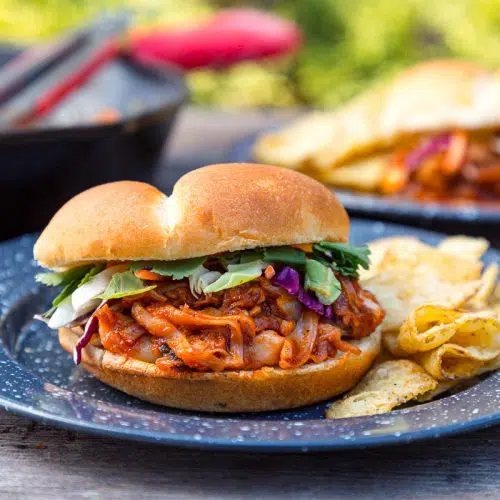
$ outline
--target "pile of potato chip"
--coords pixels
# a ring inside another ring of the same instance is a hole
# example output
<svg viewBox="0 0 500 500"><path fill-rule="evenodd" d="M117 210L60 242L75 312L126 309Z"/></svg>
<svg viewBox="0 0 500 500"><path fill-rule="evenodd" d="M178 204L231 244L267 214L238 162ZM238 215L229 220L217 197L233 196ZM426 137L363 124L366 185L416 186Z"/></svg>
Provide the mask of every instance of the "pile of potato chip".
<svg viewBox="0 0 500 500"><path fill-rule="evenodd" d="M495 262L483 270L482 257L490 244L483 239L455 235L444 240L435 248L412 237L398 237L376 240L369 245L372 252L372 266L361 275L362 286L375 294L387 315L382 325L383 335L383 350L375 365L355 388L342 399L333 403L327 411L326 418L340 418L383 413L410 401L427 401L458 384L464 384L473 377L500 368L500 287L497 283L499 268Z"/></svg>

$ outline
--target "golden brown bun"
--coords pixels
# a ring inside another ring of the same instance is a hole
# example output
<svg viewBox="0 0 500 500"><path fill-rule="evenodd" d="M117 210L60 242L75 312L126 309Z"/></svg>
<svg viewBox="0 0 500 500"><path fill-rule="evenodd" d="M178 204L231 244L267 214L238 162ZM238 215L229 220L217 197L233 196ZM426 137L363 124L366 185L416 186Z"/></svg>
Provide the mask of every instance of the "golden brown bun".
<svg viewBox="0 0 500 500"><path fill-rule="evenodd" d="M333 112L308 115L289 127L275 133L264 136L257 142L254 153L257 160L300 169L316 169L321 178L321 172L347 162L351 157L369 154L374 151L390 147L406 136L455 128L478 129L495 127L500 124L500 76L472 63L458 60L436 60L419 64L401 73L387 86L370 90Z"/></svg>
<svg viewBox="0 0 500 500"><path fill-rule="evenodd" d="M371 366L380 349L380 331L377 331L360 341L353 341L363 352L359 355L348 353L339 353L335 358L319 364L311 364L295 369L286 370L268 367L253 371L238 371L215 373L199 373L195 372L175 373L165 373L153 364L114 354L96 347L88 346L84 349L82 360L83 367L103 382L115 388L146 401L166 406L190 410L222 412L265 411L298 407L329 399L352 388ZM71 353L82 330L62 328L59 332L59 340L64 349Z"/></svg>
<svg viewBox="0 0 500 500"><path fill-rule="evenodd" d="M172 195L168 197L150 185L138 182L122 181L94 187L74 197L57 212L41 235L34 248L35 259L43 266L51 268L69 267L84 262L108 260L174 260L262 246L284 245L315 242L323 240L344 241L348 239L349 221L345 210L336 198L326 187L306 176L286 169L256 164L222 164L205 167L186 174L175 185Z"/></svg>

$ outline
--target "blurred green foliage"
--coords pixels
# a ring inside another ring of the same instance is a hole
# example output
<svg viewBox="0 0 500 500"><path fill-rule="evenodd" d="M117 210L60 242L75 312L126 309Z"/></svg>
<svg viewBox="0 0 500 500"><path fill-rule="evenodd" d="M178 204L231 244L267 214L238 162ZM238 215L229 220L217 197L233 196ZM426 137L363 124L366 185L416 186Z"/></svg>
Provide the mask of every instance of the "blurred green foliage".
<svg viewBox="0 0 500 500"><path fill-rule="evenodd" d="M500 67L500 0L275 0L271 1L191 0L0 0L0 36L16 41L30 42L51 37L95 15L104 8L112 10L125 5L134 7L139 13L140 25L161 24L172 26L194 22L221 7L250 5L269 8L297 22L303 30L307 43L298 55L283 60L241 64L225 71L200 70L192 72L188 77L195 101L225 107L236 107L308 105L322 107L331 107L339 104L373 83L383 81L405 66L432 57L459 57L472 59L492 67Z"/></svg>

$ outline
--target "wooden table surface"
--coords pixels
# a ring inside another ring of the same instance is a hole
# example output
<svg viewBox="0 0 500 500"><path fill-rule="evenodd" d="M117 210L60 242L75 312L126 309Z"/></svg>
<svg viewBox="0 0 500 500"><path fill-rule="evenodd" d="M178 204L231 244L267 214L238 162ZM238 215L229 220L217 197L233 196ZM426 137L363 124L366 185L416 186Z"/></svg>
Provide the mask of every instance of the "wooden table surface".
<svg viewBox="0 0 500 500"><path fill-rule="evenodd" d="M12 499L21 498L103 498L107 499L150 498L235 498L309 498L457 498L500 499L500 427L448 438L398 447L305 455L269 455L183 450L84 435L54 428L0 411L0 498ZM188 107L181 116L170 145L169 164L158 172L157 183L167 190L184 171L201 165L224 160L227 148L234 140L267 124L278 123L288 117L290 113L268 115L261 113L227 114Z"/></svg>

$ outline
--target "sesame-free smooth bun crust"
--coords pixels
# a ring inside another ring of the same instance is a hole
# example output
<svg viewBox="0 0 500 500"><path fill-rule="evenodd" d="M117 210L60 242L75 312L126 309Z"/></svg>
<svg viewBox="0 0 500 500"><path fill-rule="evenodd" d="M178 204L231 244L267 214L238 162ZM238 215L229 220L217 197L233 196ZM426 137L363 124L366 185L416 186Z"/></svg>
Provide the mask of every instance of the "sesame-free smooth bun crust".
<svg viewBox="0 0 500 500"><path fill-rule="evenodd" d="M318 364L308 364L296 369L284 369L267 367L252 371L230 371L214 373L188 372L164 372L155 365L104 350L90 345L83 350L82 363L83 367L103 382L130 395L149 402L181 409L217 412L252 412L294 408L330 399L352 388L369 369L379 352L381 335L379 329L369 336L357 341L352 341L362 352L358 355L350 353L338 353L336 357ZM59 330L59 341L66 351L71 352L83 330L77 328L73 329L63 328Z"/></svg>
<svg viewBox="0 0 500 500"><path fill-rule="evenodd" d="M257 247L306 243L324 240L345 242L348 238L349 221L345 210L333 194L325 186L302 174L282 168L256 164L221 164L208 166L186 174L175 185L171 196L167 196L151 185L139 182L123 181L101 185L85 191L71 199L57 212L41 235L34 248L35 259L42 265L51 268L64 268L87 262L107 260L173 260Z"/></svg>

